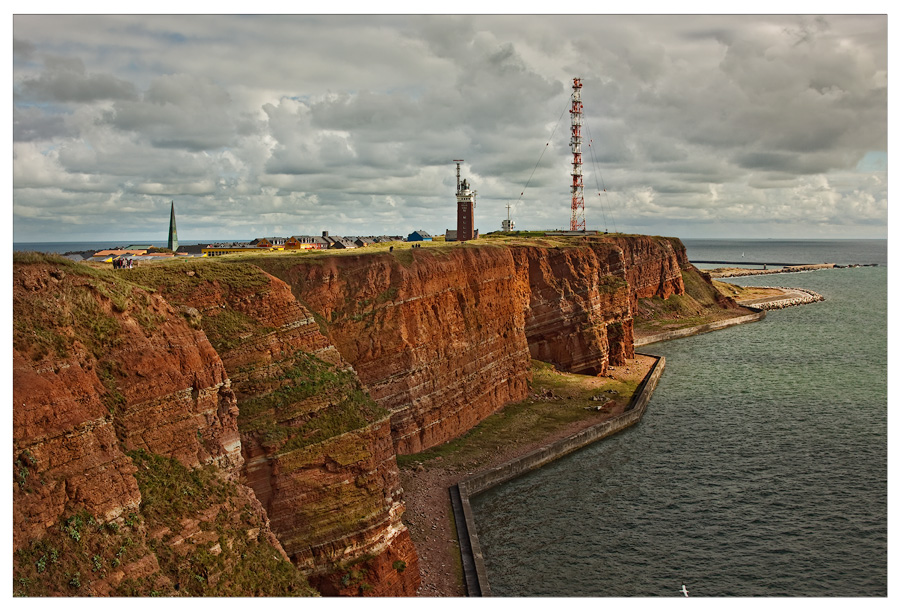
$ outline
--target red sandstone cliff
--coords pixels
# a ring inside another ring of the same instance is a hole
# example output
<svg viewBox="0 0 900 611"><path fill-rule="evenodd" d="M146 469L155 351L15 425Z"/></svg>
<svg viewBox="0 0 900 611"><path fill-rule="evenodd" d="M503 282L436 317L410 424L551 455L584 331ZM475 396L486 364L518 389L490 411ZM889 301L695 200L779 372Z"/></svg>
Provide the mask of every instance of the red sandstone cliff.
<svg viewBox="0 0 900 611"><path fill-rule="evenodd" d="M592 243L579 248L514 248L519 268L527 269L530 289L526 313L525 335L533 358L553 363L562 370L591 375L605 374L610 364L622 364L626 358L633 358L631 290L624 278L624 258L620 248L608 244Z"/></svg>
<svg viewBox="0 0 900 611"><path fill-rule="evenodd" d="M270 532L265 515L249 488L230 482L242 464L235 400L222 363L206 338L160 296L86 267L37 257L22 257L13 270L14 353L13 358L13 449L14 453L13 524L15 585L19 594L58 595L138 594L192 592L202 582L205 592L231 592L240 569L281 571L271 554L285 554ZM201 486L197 478L174 480L194 497L213 498L213 489L221 503L188 502L159 493L148 483L171 472L174 463L185 472L213 469ZM274 593L310 590L306 584L289 576L276 586L270 580L252 579L243 585ZM216 558L198 569L194 581L182 569L189 558ZM157 462L138 460L136 452L148 457L169 457ZM176 555L157 553L159 544Z"/></svg>
<svg viewBox="0 0 900 611"><path fill-rule="evenodd" d="M391 412L392 433L398 454L413 453L460 435L507 402L522 399L527 392L530 366L528 347L523 331L528 288L527 277L518 273L509 248L468 248L437 254L424 249L377 255L362 254L297 262L287 268L267 267L290 283L297 297L325 321L330 339L354 368L374 400Z"/></svg>
<svg viewBox="0 0 900 611"><path fill-rule="evenodd" d="M680 295L684 293L684 285L681 270L689 265L685 247L678 239L647 236L606 236L596 239L603 242L614 245L622 250L625 278L629 285L632 297L632 311L636 311L638 298L659 297L664 299L674 294Z"/></svg>
<svg viewBox="0 0 900 611"><path fill-rule="evenodd" d="M633 355L633 314L638 297L680 295L684 249L677 240L636 236L502 246L483 244L377 254L262 256L257 262L288 285L250 265L231 261L177 262L114 274L62 262L17 263L14 269L14 533L20 593L70 594L92 558L105 556L100 542L72 553L82 561L55 590L35 590L53 550L72 544L71 520L91 519L123 530L97 534L97 541L127 535L140 541L128 555L108 560L110 570L92 577L81 593L305 593L309 588L281 562L259 569L274 556L288 556L322 594L412 595L419 584L415 551L401 520L403 505L395 454L416 452L462 434L508 402L527 394L531 357L549 361L564 370L597 374ZM200 506L160 493L172 489L211 499ZM263 583L254 574L278 576Z"/></svg>
<svg viewBox="0 0 900 611"><path fill-rule="evenodd" d="M526 246L468 245L441 249L405 249L395 253L265 257L258 264L290 284L296 297L321 319L329 337L344 358L351 363L374 400L391 412L392 433L398 454L415 453L458 436L510 401L520 400L526 396L531 357L549 361L561 369L581 373L604 374L610 364L618 364L633 356L633 311L639 296L667 296L684 291L679 269L685 253L680 241L638 236L633 238L577 240L561 246L536 240Z"/></svg>
<svg viewBox="0 0 900 611"><path fill-rule="evenodd" d="M140 279L162 284L167 298L195 311L202 327L209 333L228 372L240 412L238 424L245 463L244 476L265 509L272 528L292 562L323 592L389 596L414 595L419 583L417 558L401 517L404 509L398 471L386 414L363 393L355 374L332 344L321 333L310 311L296 301L287 285L252 266L205 262L180 266L184 275L177 284L146 270ZM354 588L333 588L331 581L341 582L348 562L367 576L354 581Z"/></svg>

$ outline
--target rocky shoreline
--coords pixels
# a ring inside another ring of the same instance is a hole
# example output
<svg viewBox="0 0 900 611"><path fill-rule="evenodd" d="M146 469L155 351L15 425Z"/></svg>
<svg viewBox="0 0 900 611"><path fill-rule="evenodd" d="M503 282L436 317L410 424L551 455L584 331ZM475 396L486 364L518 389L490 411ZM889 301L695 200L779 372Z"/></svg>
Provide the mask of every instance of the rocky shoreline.
<svg viewBox="0 0 900 611"><path fill-rule="evenodd" d="M772 310L824 301L825 299L822 295L808 289L787 287L760 287L758 288L773 289L783 291L783 295L750 300L738 301L739 305L749 306L765 310Z"/></svg>

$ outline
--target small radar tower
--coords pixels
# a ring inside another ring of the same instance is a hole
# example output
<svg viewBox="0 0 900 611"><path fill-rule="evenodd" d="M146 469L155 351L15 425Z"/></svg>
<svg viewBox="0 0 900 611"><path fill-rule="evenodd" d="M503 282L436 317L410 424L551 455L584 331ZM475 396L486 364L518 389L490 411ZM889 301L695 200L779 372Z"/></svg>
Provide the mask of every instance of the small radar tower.
<svg viewBox="0 0 900 611"><path fill-rule="evenodd" d="M507 211L507 219L504 219L501 224L503 232L512 232L515 226L515 222L511 220L510 215L510 209L511 207L509 203L506 205Z"/></svg>

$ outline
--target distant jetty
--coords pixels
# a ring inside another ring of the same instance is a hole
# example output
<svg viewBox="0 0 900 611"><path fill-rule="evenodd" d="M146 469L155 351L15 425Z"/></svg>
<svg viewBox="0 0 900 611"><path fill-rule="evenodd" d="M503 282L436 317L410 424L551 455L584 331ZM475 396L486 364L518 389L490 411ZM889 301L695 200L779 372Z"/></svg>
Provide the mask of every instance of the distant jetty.
<svg viewBox="0 0 900 611"><path fill-rule="evenodd" d="M691 263L714 264L751 265L763 265L764 269L753 269L741 267L718 268L707 270L703 270L713 278L725 278L758 275L811 271L825 269L836 269L862 267L875 267L879 264L862 264L840 265L831 263L815 264L798 264L790 265L775 263L742 263L718 261L698 261ZM770 270L769 266L774 266Z"/></svg>

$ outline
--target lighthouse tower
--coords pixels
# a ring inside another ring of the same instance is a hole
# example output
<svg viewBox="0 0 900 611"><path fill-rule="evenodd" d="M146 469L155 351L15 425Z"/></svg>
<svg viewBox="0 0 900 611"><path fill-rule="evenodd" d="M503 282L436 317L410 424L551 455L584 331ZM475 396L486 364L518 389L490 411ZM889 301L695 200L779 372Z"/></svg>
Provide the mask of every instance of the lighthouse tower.
<svg viewBox="0 0 900 611"><path fill-rule="evenodd" d="M474 222L475 199L476 193L470 189L468 181L464 179L460 182L460 163L464 160L454 160L457 165L457 190L456 194L457 202L457 241L465 241L475 239Z"/></svg>

